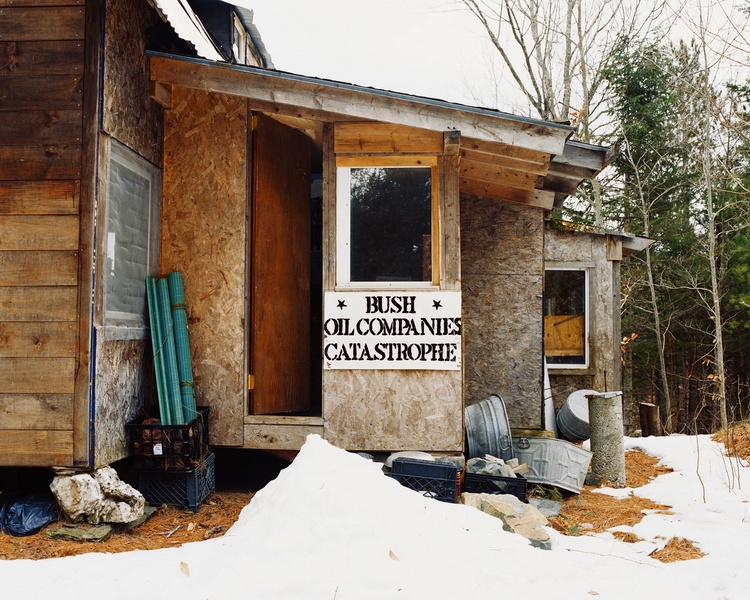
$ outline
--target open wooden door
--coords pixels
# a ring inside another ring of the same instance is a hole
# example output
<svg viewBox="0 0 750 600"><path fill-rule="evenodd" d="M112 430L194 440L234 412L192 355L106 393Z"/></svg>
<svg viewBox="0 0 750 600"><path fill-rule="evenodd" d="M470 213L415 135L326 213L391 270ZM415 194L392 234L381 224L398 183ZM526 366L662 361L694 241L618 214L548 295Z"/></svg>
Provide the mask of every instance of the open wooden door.
<svg viewBox="0 0 750 600"><path fill-rule="evenodd" d="M250 371L254 388L250 392L250 414L275 414L306 411L310 406L310 232L311 224L310 185L311 141L307 136L268 117L259 114L253 137L253 171L250 312Z"/></svg>

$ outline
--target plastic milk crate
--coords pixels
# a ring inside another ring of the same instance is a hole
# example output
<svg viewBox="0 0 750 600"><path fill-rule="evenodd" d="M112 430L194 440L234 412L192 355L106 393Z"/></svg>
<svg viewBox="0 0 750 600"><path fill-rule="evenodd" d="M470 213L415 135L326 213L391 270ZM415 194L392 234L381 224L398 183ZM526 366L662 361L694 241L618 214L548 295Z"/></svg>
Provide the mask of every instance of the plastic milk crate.
<svg viewBox="0 0 750 600"><path fill-rule="evenodd" d="M198 407L196 418L183 425L162 425L156 419L127 423L126 429L134 469L161 469L170 470L185 469L190 467L208 454L209 442L208 420L210 407Z"/></svg>
<svg viewBox="0 0 750 600"><path fill-rule="evenodd" d="M494 475L465 472L464 474L462 491L469 493L510 494L516 497L523 502L527 503L526 496L527 484L527 480L524 476L510 477L496 476Z"/></svg>
<svg viewBox="0 0 750 600"><path fill-rule="evenodd" d="M398 481L401 485L421 493L426 496L445 502L455 502L457 494L457 468L449 464L405 458L399 458L393 461L390 476Z"/></svg>
<svg viewBox="0 0 750 600"><path fill-rule="evenodd" d="M170 504L196 512L202 503L215 489L215 455L211 453L197 464L188 469L180 471L148 470L141 470L137 472L138 482L138 488L148 503L154 506L165 504Z"/></svg>

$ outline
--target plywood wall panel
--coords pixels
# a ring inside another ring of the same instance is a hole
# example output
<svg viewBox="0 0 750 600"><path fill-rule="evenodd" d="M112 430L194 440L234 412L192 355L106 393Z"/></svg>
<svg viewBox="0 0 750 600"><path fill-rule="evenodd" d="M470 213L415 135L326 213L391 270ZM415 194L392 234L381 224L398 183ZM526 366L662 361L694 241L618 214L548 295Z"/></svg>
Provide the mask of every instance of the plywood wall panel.
<svg viewBox="0 0 750 600"><path fill-rule="evenodd" d="M146 32L160 22L157 14L147 2L133 2L129 0L108 0L106 5L107 23L104 47L104 85L103 130L134 150L154 165L161 166L163 147L162 133L163 129L163 108L151 99L149 89L148 62L146 54Z"/></svg>
<svg viewBox="0 0 750 600"><path fill-rule="evenodd" d="M152 396L153 360L149 350L150 340L127 340L105 341L98 338L96 351L97 363L95 386L97 402L95 416L94 439L95 467L100 467L126 457L128 453L126 438L125 424L145 414L144 407L156 401Z"/></svg>
<svg viewBox="0 0 750 600"><path fill-rule="evenodd" d="M541 210L518 206L490 199L461 196L461 255L465 390L465 404L470 404L499 393L505 402L510 422L513 427L536 428L542 424L542 305L543 265L543 215Z"/></svg>
<svg viewBox="0 0 750 600"><path fill-rule="evenodd" d="M211 406L211 444L241 446L243 442L243 420L246 410L245 314L247 145L246 130L247 120L246 102L240 98L176 88L173 92L173 109L165 113L165 142L161 242L161 268L163 273L181 269L184 279L197 404Z"/></svg>
<svg viewBox="0 0 750 600"><path fill-rule="evenodd" d="M334 445L351 450L387 451L404 450L418 450L442 452L463 451L463 414L460 371L367 371L325 370L324 375L325 437Z"/></svg>

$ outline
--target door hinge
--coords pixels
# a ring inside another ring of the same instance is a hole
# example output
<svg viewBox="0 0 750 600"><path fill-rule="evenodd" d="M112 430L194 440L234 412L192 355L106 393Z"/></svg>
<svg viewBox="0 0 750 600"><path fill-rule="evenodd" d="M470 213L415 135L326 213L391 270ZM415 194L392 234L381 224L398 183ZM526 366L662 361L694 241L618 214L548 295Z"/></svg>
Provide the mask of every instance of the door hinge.
<svg viewBox="0 0 750 600"><path fill-rule="evenodd" d="M254 386L255 382L254 381L254 375L250 374L248 375L247 384L247 389L250 390L254 390Z"/></svg>
<svg viewBox="0 0 750 600"><path fill-rule="evenodd" d="M251 131L256 131L258 126L258 119L257 115L253 114L250 118L250 127Z"/></svg>

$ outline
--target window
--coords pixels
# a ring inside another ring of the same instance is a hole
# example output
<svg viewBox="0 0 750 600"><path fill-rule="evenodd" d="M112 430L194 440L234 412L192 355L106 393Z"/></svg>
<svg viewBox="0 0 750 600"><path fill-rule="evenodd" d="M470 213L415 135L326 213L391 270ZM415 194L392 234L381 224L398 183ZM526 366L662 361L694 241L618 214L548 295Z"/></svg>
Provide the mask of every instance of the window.
<svg viewBox="0 0 750 600"><path fill-rule="evenodd" d="M567 368L584 367L588 366L588 347L587 298L588 278L586 270L545 270L544 316L544 352L548 365Z"/></svg>
<svg viewBox="0 0 750 600"><path fill-rule="evenodd" d="M143 338L146 334L146 307L145 278L156 274L158 270L158 254L161 178L160 171L127 147L110 139L109 143L103 271L103 319L105 339L122 339Z"/></svg>
<svg viewBox="0 0 750 600"><path fill-rule="evenodd" d="M437 253L437 211L436 166L415 165L402 166L361 166L339 167L337 171L337 285L345 287L405 288L428 287L438 284Z"/></svg>

